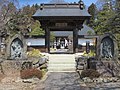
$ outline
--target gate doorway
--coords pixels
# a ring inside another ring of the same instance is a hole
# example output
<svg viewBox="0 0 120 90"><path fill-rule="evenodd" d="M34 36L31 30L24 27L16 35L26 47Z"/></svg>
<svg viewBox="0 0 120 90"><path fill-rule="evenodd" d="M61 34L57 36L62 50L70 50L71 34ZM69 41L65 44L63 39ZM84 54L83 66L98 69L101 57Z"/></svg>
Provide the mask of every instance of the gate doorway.
<svg viewBox="0 0 120 90"><path fill-rule="evenodd" d="M50 43L49 41L50 45L49 49L50 47L49 51L50 49L50 53L65 53L69 54L70 53L74 53L73 50L73 31L50 31Z"/></svg>

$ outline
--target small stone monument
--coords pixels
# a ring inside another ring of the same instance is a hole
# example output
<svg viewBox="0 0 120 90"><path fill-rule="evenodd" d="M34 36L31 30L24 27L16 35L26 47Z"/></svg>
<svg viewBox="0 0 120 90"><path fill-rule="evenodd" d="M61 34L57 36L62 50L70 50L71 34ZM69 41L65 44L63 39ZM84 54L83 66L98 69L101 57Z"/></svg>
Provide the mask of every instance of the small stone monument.
<svg viewBox="0 0 120 90"><path fill-rule="evenodd" d="M14 59L12 60L21 59L25 59L26 57L27 46L24 38L22 35L18 35L18 34L12 37L9 37L7 41L6 48L6 58L9 59Z"/></svg>
<svg viewBox="0 0 120 90"><path fill-rule="evenodd" d="M116 59L114 60L118 59L118 48L116 39L114 35L109 33L105 34L101 36L97 39L97 57L100 61L100 59L105 59L110 60L111 59L113 60Z"/></svg>
<svg viewBox="0 0 120 90"><path fill-rule="evenodd" d="M97 48L96 57L97 61L98 59L97 64L97 70L104 76L119 76L120 70L119 71L120 67L118 59L118 48L116 39L114 35L109 33L107 33L97 38L97 45L96 50Z"/></svg>

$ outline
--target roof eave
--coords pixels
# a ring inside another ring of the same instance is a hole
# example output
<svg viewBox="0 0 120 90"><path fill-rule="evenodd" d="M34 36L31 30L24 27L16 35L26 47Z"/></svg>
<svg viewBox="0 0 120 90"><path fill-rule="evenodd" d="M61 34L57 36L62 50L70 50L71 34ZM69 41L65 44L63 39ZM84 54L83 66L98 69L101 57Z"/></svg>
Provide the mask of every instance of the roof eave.
<svg viewBox="0 0 120 90"><path fill-rule="evenodd" d="M33 14L32 18L39 20L49 20L56 19L65 20L70 20L68 19L72 20L70 19L75 20L77 19L78 21L78 19L83 20L88 19L92 16L91 15L85 16L34 16Z"/></svg>

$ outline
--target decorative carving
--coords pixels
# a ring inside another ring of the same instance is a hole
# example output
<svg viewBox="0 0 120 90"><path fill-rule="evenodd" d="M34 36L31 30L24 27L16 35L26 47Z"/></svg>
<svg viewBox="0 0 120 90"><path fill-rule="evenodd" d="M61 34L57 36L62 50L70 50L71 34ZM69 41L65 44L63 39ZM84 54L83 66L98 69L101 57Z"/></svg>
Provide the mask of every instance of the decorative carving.
<svg viewBox="0 0 120 90"><path fill-rule="evenodd" d="M110 37L107 37L103 38L103 39L101 43L101 48L100 46L101 50L101 56L104 58L112 58L114 53L114 45L113 41Z"/></svg>
<svg viewBox="0 0 120 90"><path fill-rule="evenodd" d="M6 59L11 59L9 60L13 59L11 60L22 59L20 60L26 59L26 55L27 47L26 42L23 36L24 35L20 35L16 34L15 36L11 37L8 38L6 42L7 43L6 46L6 56L5 54Z"/></svg>
<svg viewBox="0 0 120 90"><path fill-rule="evenodd" d="M117 60L118 58L118 48L116 39L114 35L110 33L105 33L105 34L97 38L97 44L96 48L97 46L96 50L97 48L96 54L96 58L99 60Z"/></svg>
<svg viewBox="0 0 120 90"><path fill-rule="evenodd" d="M11 53L10 51L11 55L11 58L14 59L18 59L22 58L23 50L23 44L21 40L17 38L14 40L13 41L11 44L10 49L11 47Z"/></svg>

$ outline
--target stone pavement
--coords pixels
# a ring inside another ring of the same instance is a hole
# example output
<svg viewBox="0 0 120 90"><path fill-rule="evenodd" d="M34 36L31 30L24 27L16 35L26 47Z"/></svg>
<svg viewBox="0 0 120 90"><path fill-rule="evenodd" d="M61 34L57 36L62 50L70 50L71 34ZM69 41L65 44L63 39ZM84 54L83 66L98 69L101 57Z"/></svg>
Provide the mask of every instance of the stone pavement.
<svg viewBox="0 0 120 90"><path fill-rule="evenodd" d="M82 86L82 84L79 77L77 73L73 72L52 72L48 74L48 78L44 81L44 90L89 90L89 89L84 87L84 82L82 87L81 85L80 87L80 82L81 84Z"/></svg>
<svg viewBox="0 0 120 90"><path fill-rule="evenodd" d="M86 84L80 79L79 75L75 72L50 72L47 74L48 76L45 81L41 82L43 83L38 83L36 87L37 88L32 89L35 90L120 90L120 82L108 83L103 83L95 85L92 83L87 84L86 82Z"/></svg>

